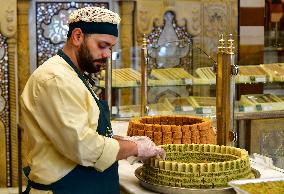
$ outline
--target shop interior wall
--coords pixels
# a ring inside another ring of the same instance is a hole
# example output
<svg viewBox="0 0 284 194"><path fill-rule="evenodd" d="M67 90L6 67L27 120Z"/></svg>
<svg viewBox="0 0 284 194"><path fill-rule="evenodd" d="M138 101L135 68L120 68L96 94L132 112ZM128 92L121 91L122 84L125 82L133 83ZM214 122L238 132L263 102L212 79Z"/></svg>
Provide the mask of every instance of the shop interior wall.
<svg viewBox="0 0 284 194"><path fill-rule="evenodd" d="M120 44L121 48L129 48L141 44L142 36L151 32L153 25L163 25L163 16L166 11L173 11L176 15L177 24L183 25L187 21L187 30L196 38L196 44L213 56L217 48L215 47L221 33L229 34L230 33L237 35L238 31L238 2L234 0L182 0L141 0L139 1L119 1L120 13L122 18L122 22L120 26ZM29 34L28 17L30 4L30 0L18 0L15 10L17 13L17 35L12 44L17 43L16 61L10 60L17 65L17 84L18 88L17 92L12 91L16 97L16 93L21 94L25 84L29 77L29 43L28 32ZM17 186L17 174L18 170L17 161L17 126L17 120L12 120L10 125L14 135L11 135L11 141L15 143L13 148L10 148L12 157L15 164L12 167L11 185L8 185L5 172L6 172L6 164L1 164L0 169L0 187L11 186ZM130 52L122 56L126 68L131 62ZM25 165L25 157L26 149L25 142L22 142L22 157L23 165ZM18 108L11 98L12 107L11 105L11 111L17 112ZM6 151L5 145L1 144L0 155L5 155ZM122 98L127 101L129 97L129 92L122 94ZM1 130L2 136L4 135L2 128ZM8 4L14 1L7 1Z"/></svg>

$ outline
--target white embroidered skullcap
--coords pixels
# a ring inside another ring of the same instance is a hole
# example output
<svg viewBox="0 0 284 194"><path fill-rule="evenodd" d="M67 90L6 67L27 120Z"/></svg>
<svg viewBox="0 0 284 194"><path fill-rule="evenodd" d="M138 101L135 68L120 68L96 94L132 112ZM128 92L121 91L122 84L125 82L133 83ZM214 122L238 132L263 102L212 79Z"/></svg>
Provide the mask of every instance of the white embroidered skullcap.
<svg viewBox="0 0 284 194"><path fill-rule="evenodd" d="M96 7L85 7L74 11L69 15L68 24L81 21L84 22L91 22L104 23L119 24L121 19L120 18L118 14L114 12L104 8Z"/></svg>

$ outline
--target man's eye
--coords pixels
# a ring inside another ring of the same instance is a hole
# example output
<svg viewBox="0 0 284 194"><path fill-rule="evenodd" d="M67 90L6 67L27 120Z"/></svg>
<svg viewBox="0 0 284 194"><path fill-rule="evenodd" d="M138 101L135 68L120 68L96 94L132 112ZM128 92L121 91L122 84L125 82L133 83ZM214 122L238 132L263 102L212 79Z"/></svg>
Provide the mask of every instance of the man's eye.
<svg viewBox="0 0 284 194"><path fill-rule="evenodd" d="M99 45L99 48L104 49L108 47L107 45Z"/></svg>

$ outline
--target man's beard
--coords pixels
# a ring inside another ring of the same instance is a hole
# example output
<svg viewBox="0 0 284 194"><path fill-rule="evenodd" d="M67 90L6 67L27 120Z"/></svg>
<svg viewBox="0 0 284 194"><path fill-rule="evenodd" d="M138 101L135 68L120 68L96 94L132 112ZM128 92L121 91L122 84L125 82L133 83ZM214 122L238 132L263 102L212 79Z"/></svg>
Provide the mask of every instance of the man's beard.
<svg viewBox="0 0 284 194"><path fill-rule="evenodd" d="M96 59L93 58L87 45L84 41L79 49L78 54L78 64L82 70L87 72L90 73L97 73L103 68L103 64L106 63L106 58Z"/></svg>

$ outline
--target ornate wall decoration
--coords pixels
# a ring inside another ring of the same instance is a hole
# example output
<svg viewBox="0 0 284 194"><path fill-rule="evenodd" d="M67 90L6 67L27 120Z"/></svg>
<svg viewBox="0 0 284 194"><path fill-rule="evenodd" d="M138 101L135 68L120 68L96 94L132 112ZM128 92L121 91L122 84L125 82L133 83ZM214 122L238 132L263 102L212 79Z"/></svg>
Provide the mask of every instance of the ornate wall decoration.
<svg viewBox="0 0 284 194"><path fill-rule="evenodd" d="M147 35L148 47L149 60L148 67L148 74L151 75L151 70L161 68L180 67L188 71L188 72L192 72L192 62L191 58L192 46L192 35L189 34L186 29L186 21L183 26L179 26L176 21L175 17L175 13L168 11L164 15L164 23L162 26L158 26L155 22L154 24L153 31ZM185 93L175 87L165 87L163 88L150 88L148 93L150 103L157 102L167 97L181 96L188 95L187 91ZM185 89L182 91L186 91Z"/></svg>
<svg viewBox="0 0 284 194"><path fill-rule="evenodd" d="M223 2L205 2L203 6L203 13L204 17L203 22L203 35L202 40L203 38L203 44L202 46L209 55L215 55L217 51L217 47L216 47L218 39L221 33L222 34L227 35L231 34L236 35L237 33L237 2L236 2L230 0Z"/></svg>
<svg viewBox="0 0 284 194"><path fill-rule="evenodd" d="M0 26L1 30L1 34L7 37L11 37L15 35L16 31L17 22L16 17L17 19L16 10L16 0L12 0L8 3L3 3L0 8L0 17L1 21Z"/></svg>
<svg viewBox="0 0 284 194"><path fill-rule="evenodd" d="M201 21L200 8L198 7L194 8L193 8L190 15L191 15L191 18L189 18L189 22L187 22L191 25L188 25L188 29L189 33L190 33L195 36L198 36L200 34L201 30L201 23L200 23Z"/></svg>
<svg viewBox="0 0 284 194"><path fill-rule="evenodd" d="M138 1L137 4L137 19L136 23L137 33L137 37L136 37L139 44L139 46L142 42L142 39L144 34L149 34L152 30L154 21L157 20L155 23L159 26L163 26L163 16L165 12L164 9L165 4L161 1L153 1L146 0L142 1Z"/></svg>
<svg viewBox="0 0 284 194"><path fill-rule="evenodd" d="M174 7L175 5L175 0L164 0L163 2L165 7Z"/></svg>
<svg viewBox="0 0 284 194"><path fill-rule="evenodd" d="M0 150L1 148L0 159L0 164L1 174L4 171L3 175L0 175L0 186L8 186L3 184L6 182L6 183L10 182L11 172L10 153L11 155L11 134L10 130L9 105L9 83L8 60L8 50L7 37L6 37L1 34L0 35L0 127L1 125L0 132L0 137L1 145Z"/></svg>
<svg viewBox="0 0 284 194"><path fill-rule="evenodd" d="M17 171L18 167L17 160L17 134L17 120L18 116L17 111L17 81L16 74L17 64L15 60L16 46L17 18L17 0L12 0L1 4L0 9L0 76L0 143L0 173L1 171L0 180L0 185L9 186L13 186L14 180L17 181Z"/></svg>
<svg viewBox="0 0 284 194"><path fill-rule="evenodd" d="M283 164L284 154L284 131L279 130L275 130L273 131L264 131L261 133L260 144L260 153L266 156L271 157L276 165L281 168L284 168L284 162Z"/></svg>
<svg viewBox="0 0 284 194"><path fill-rule="evenodd" d="M272 158L274 166L284 169L284 133L283 128L284 122L284 118L274 118L272 119L261 119L251 120L250 130L250 138L248 139L250 143L249 148L249 152L252 153L257 153ZM246 133L247 137L248 133Z"/></svg>
<svg viewBox="0 0 284 194"><path fill-rule="evenodd" d="M149 66L149 71L154 68L182 67L190 72L192 65L190 64L191 60L186 60L190 54L192 43L192 36L186 30L186 26L178 26L175 18L175 14L169 11L164 14L164 22L165 22L163 26L154 26L152 32L147 35L148 45L148 52L150 57Z"/></svg>
<svg viewBox="0 0 284 194"><path fill-rule="evenodd" d="M166 0L160 1L145 0L141 1L137 1L137 41L140 46L142 43L142 38L144 34L149 34L153 31L157 34L162 33L161 29L165 23L164 13L170 11L175 13L176 25L184 27L184 30L192 36L193 49L191 53L192 55L191 60L188 56L175 61L165 60L174 64L180 63L180 60L188 60L181 63L192 63L193 68L189 69L189 72L194 72L194 69L213 63L213 61L209 61L207 55L212 56L216 56L217 50L217 46L219 35L223 33L226 34L232 33L233 34L237 34L238 26L237 27L238 2L235 0L202 0L198 1L194 0L175 0L177 1ZM199 91L199 95L208 95L209 89L205 87L197 88L193 86L191 92L195 93L197 89L203 91ZM159 66L157 60L153 61L151 58L153 65ZM150 44L157 44L158 42L149 40ZM150 40L153 37L148 36Z"/></svg>
<svg viewBox="0 0 284 194"><path fill-rule="evenodd" d="M142 9L138 11L139 15L138 13L138 19L140 22L139 21L140 25L139 27L141 30L139 31L144 31L142 32L148 31L151 24L149 22L151 16L148 10L144 10Z"/></svg>
<svg viewBox="0 0 284 194"><path fill-rule="evenodd" d="M213 37L217 37L219 36L219 32L226 31L227 25L226 26L227 20L227 6L224 4L205 4L204 7L204 16L205 14L204 21L204 35L207 36Z"/></svg>
<svg viewBox="0 0 284 194"><path fill-rule="evenodd" d="M37 59L36 61L37 67L49 58L56 54L58 50L62 48L67 38L68 28L67 22L69 14L72 10L88 6L96 6L100 7L109 8L109 2L73 2L75 1L69 2L58 2L52 1L54 2L36 2L35 8L36 12L35 12L36 24L36 53Z"/></svg>
<svg viewBox="0 0 284 194"><path fill-rule="evenodd" d="M192 0L184 1L186 0L167 1L169 0L159 1L146 0L137 2L137 40L140 45L142 41L143 34L149 34L152 30L153 26L162 26L164 22L163 14L168 11L175 11L177 24L186 27L186 31L193 36L194 45L201 48L211 56L215 56L217 51L217 43L220 33L227 34L232 33L237 35L238 26L237 22L238 8L238 2L234 0L221 0L217 1L207 0L199 0L201 1ZM236 41L237 37L235 37Z"/></svg>

